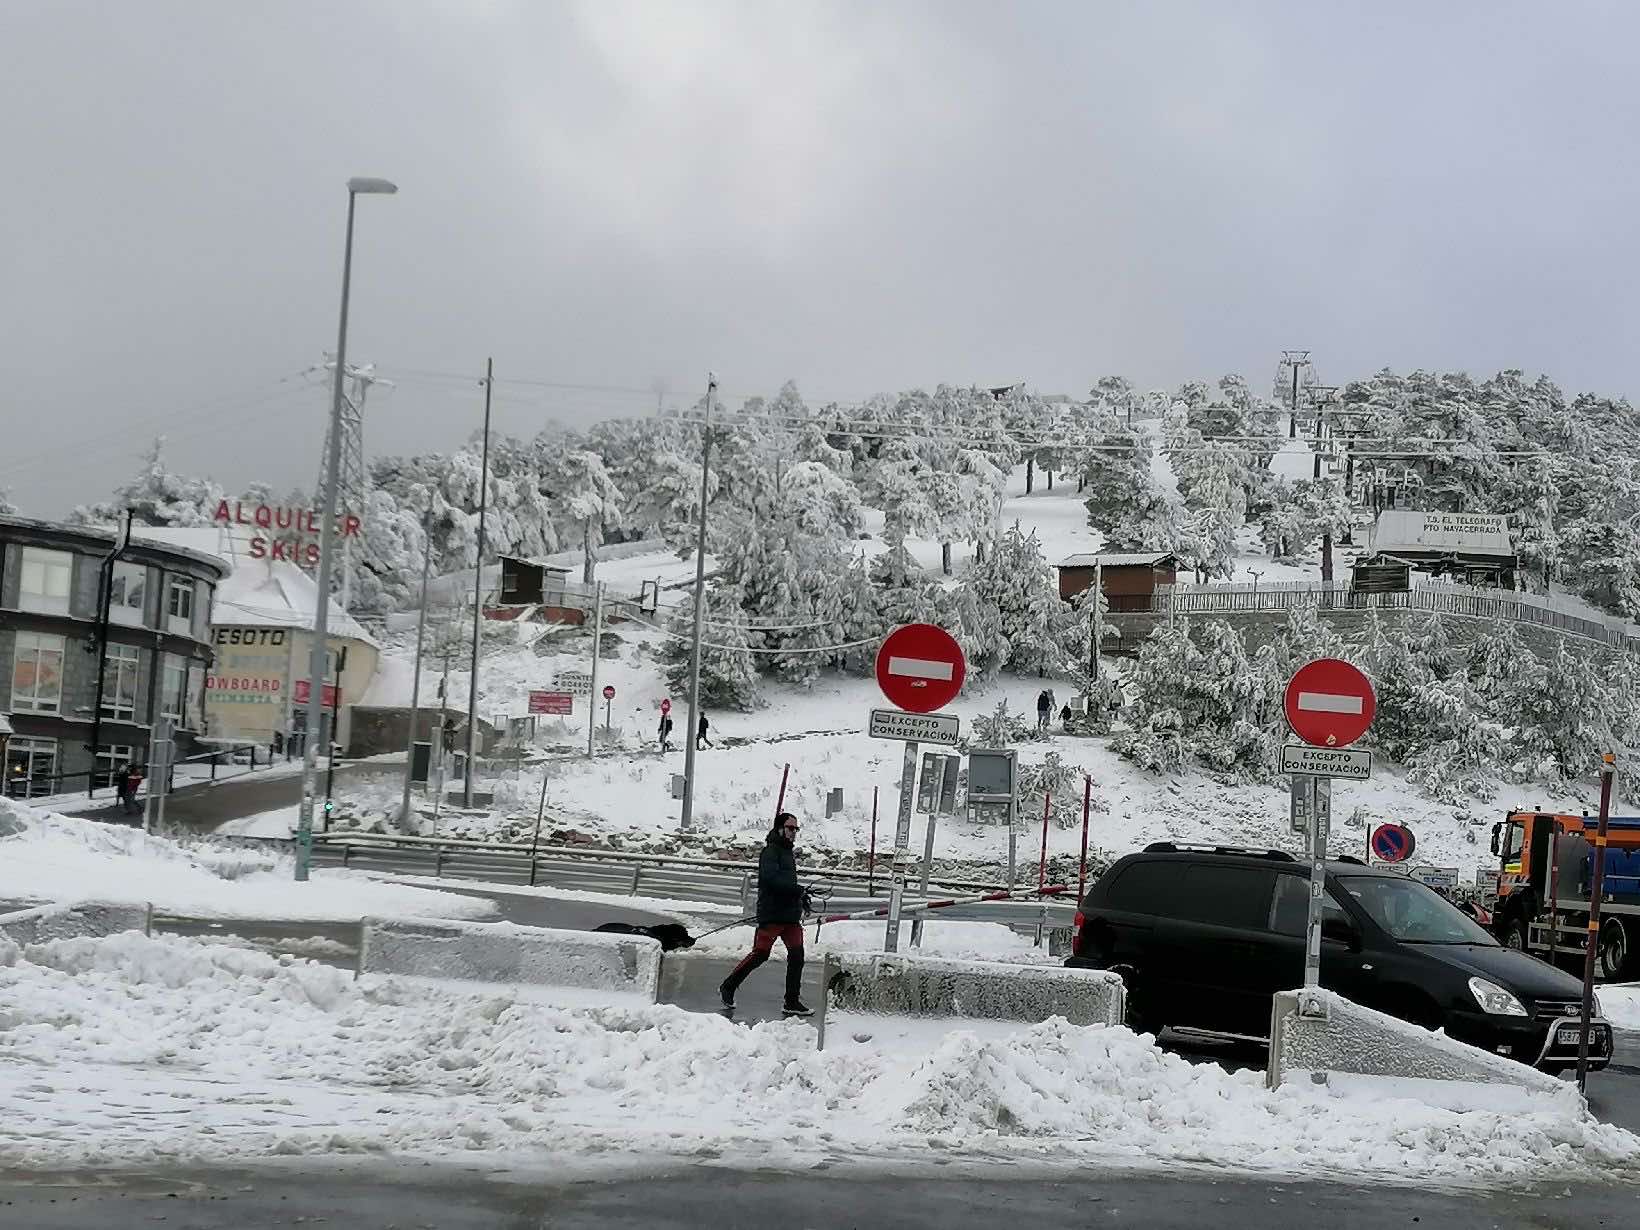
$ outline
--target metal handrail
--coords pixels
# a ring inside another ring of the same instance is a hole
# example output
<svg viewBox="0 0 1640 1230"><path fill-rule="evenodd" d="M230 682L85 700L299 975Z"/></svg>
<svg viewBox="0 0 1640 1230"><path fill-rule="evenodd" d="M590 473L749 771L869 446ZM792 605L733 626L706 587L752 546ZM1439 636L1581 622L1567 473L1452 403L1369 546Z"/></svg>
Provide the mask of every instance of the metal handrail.
<svg viewBox="0 0 1640 1230"><path fill-rule="evenodd" d="M688 856L659 855L572 847L491 842L469 839L422 837L407 835L332 832L313 835L314 846L361 847L470 851L474 853L500 853L533 856L536 861L546 858L563 858L643 865L693 867L727 871L755 871L759 865L753 861L707 859ZM934 881L947 887L998 890L1007 887L999 882L955 879L934 875ZM828 869L828 874L837 875L840 870Z"/></svg>

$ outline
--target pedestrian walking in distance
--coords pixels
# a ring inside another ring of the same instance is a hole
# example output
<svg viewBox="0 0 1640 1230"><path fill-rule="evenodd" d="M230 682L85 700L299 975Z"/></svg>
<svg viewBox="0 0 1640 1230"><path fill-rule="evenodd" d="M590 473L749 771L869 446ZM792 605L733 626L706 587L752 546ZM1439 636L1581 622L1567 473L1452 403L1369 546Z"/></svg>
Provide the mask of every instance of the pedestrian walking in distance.
<svg viewBox="0 0 1640 1230"><path fill-rule="evenodd" d="M669 715L662 715L658 730L658 739L661 752L665 753L671 750L670 737L673 727L673 722Z"/></svg>
<svg viewBox="0 0 1640 1230"><path fill-rule="evenodd" d="M132 763L127 762L117 770L114 779L114 785L122 814L130 814L137 809L135 801L135 789L141 779Z"/></svg>
<svg viewBox="0 0 1640 1230"><path fill-rule="evenodd" d="M699 719L697 734L697 751L705 747L714 747L708 736L709 722L707 715L702 713Z"/></svg>
<svg viewBox="0 0 1640 1230"><path fill-rule="evenodd" d="M724 1010L733 1010L736 991L748 975L768 960L777 938L785 945L787 961L785 982L784 1015L794 1017L809 1017L813 1012L801 1002L800 995L804 956L804 932L801 923L805 894L797 873L794 846L800 827L796 816L784 811L777 816L759 858L756 927L752 948L719 987Z"/></svg>
<svg viewBox="0 0 1640 1230"><path fill-rule="evenodd" d="M1053 702L1052 692L1046 689L1039 693L1037 700L1037 730L1046 731L1049 726Z"/></svg>

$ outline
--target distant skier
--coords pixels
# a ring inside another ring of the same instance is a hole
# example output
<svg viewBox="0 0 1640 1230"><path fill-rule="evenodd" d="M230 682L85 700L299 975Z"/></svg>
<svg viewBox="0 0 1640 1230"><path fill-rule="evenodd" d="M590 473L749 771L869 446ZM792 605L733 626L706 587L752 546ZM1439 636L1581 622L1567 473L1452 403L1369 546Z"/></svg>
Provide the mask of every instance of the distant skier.
<svg viewBox="0 0 1640 1230"><path fill-rule="evenodd" d="M1051 689L1044 689L1037 698L1037 729L1041 732L1047 731L1049 727L1054 699Z"/></svg>
<svg viewBox="0 0 1640 1230"><path fill-rule="evenodd" d="M673 727L673 722L669 714L662 714L658 730L658 738L661 753L665 753L671 751L670 738Z"/></svg>
<svg viewBox="0 0 1640 1230"><path fill-rule="evenodd" d="M698 751L705 747L711 747L715 746L708 737L709 721L706 714L702 713L699 718L696 747Z"/></svg>
<svg viewBox="0 0 1640 1230"><path fill-rule="evenodd" d="M800 999L801 980L804 963L804 937L802 923L805 893L797 874L794 845L800 827L794 814L783 812L777 816L759 858L756 927L752 948L719 988L724 1010L733 1010L736 991L749 974L767 961L777 938L785 944L787 963L785 982L784 1014L789 1017L807 1017L814 1014Z"/></svg>

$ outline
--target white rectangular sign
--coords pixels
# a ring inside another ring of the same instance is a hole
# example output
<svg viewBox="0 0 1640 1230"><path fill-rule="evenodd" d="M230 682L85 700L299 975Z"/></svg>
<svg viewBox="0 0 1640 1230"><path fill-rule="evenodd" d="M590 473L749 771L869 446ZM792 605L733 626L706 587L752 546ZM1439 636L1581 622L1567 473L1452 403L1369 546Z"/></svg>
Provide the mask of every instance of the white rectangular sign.
<svg viewBox="0 0 1640 1230"><path fill-rule="evenodd" d="M1456 889L1460 870L1455 867L1443 867L1424 865L1413 869L1413 877L1434 888L1450 891Z"/></svg>
<svg viewBox="0 0 1640 1230"><path fill-rule="evenodd" d="M1302 774L1358 780L1370 778L1372 758L1370 751L1347 748L1329 748L1290 743L1283 745L1280 760L1280 771L1285 774Z"/></svg>
<svg viewBox="0 0 1640 1230"><path fill-rule="evenodd" d="M868 735L876 738L923 742L954 747L959 739L960 718L953 714L918 714L895 710L875 709L870 712Z"/></svg>
<svg viewBox="0 0 1640 1230"><path fill-rule="evenodd" d="M553 680L554 690L583 696L590 695L592 683L590 675L584 672L572 671L565 671L555 674Z"/></svg>

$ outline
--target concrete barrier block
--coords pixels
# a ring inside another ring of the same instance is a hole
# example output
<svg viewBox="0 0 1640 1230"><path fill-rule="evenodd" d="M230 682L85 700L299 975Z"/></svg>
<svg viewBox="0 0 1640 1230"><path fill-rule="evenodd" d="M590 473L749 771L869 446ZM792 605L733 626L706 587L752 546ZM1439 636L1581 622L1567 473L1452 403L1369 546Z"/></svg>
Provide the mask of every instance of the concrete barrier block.
<svg viewBox="0 0 1640 1230"><path fill-rule="evenodd" d="M530 927L507 923L366 919L362 921L358 973L392 974L512 984L567 987L639 993L653 1003L658 988L661 951L660 943L648 937Z"/></svg>
<svg viewBox="0 0 1640 1230"><path fill-rule="evenodd" d="M1125 1013L1125 992L1120 977L1107 971L880 953L836 953L827 958L826 991L828 1009L876 1014L997 1020L1033 1023L1059 1016L1075 1024L1121 1024Z"/></svg>
<svg viewBox="0 0 1640 1230"><path fill-rule="evenodd" d="M54 940L87 937L101 937L132 930L149 933L152 910L148 904L123 904L89 901L46 905L0 915L0 934L19 944L41 943Z"/></svg>
<svg viewBox="0 0 1640 1230"><path fill-rule="evenodd" d="M1385 1077L1398 1077L1513 1085L1536 1091L1555 1093L1565 1090L1564 1082L1517 1061L1499 1056L1355 1003L1332 991L1314 989L1279 993L1273 997L1271 1036L1267 1082L1272 1089L1296 1072L1336 1072Z"/></svg>

